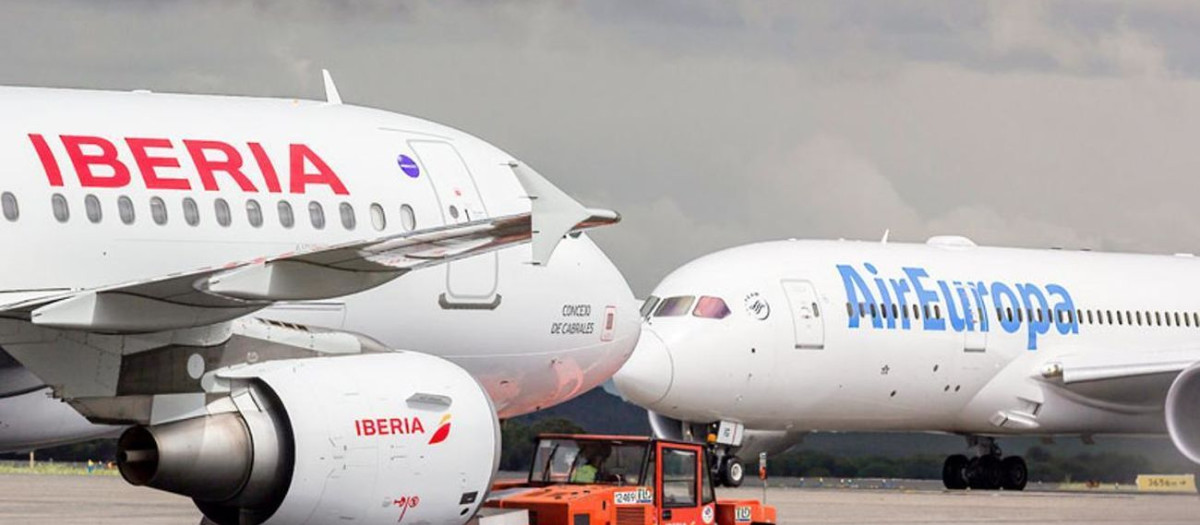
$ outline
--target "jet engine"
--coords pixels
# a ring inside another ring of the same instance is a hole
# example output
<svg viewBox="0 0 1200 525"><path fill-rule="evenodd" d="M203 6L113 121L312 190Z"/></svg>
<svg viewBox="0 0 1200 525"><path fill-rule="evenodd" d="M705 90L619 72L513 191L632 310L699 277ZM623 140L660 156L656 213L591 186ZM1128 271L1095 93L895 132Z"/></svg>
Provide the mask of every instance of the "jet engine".
<svg viewBox="0 0 1200 525"><path fill-rule="evenodd" d="M433 356L407 352L387 353L272 361L237 369L217 376L218 387L227 384L230 394L208 404L205 416L128 429L118 442L118 462L122 476L130 482L191 497L208 520L223 525L271 523L294 524L362 523L463 523L473 516L495 476L499 458L499 426L490 398L476 381L458 366Z"/></svg>
<svg viewBox="0 0 1200 525"><path fill-rule="evenodd" d="M1178 375L1173 382L1166 397L1164 410L1167 429L1172 440L1179 451L1193 462L1200 463L1200 365L1193 365Z"/></svg>

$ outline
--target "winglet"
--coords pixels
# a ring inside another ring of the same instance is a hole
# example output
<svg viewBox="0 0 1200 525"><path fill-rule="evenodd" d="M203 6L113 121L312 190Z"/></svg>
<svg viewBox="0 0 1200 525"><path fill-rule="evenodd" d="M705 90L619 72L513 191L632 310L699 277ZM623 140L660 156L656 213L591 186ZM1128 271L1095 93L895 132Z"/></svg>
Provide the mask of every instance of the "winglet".
<svg viewBox="0 0 1200 525"><path fill-rule="evenodd" d="M564 236L578 227L586 228L616 223L621 218L614 212L606 210L591 210L586 208L544 178L530 167L511 162L510 166L531 200L532 212L532 239L533 265L546 265L558 244Z"/></svg>
<svg viewBox="0 0 1200 525"><path fill-rule="evenodd" d="M323 78L327 101L329 104L338 105L342 104L342 100L330 73L327 69L322 69Z"/></svg>

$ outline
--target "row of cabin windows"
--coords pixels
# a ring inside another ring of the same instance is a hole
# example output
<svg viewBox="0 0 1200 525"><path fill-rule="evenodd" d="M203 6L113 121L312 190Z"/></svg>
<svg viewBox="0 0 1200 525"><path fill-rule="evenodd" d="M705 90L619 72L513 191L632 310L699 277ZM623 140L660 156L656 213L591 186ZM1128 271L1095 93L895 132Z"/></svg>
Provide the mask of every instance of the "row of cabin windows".
<svg viewBox="0 0 1200 525"><path fill-rule="evenodd" d="M84 212L90 223L101 223L105 213L100 199L91 193L84 197ZM214 217L219 226L228 227L234 222L233 211L228 201L223 198L216 198L213 204ZM169 218L168 206L163 198L154 195L149 201L151 218L156 225L167 225ZM17 198L11 192L5 192L0 195L0 209L7 221L14 222L20 217ZM201 211L197 202L191 197L184 197L181 202L184 223L197 227L201 221ZM122 223L132 226L136 221L134 201L126 195L117 198L117 214ZM246 221L255 228L262 227L265 223L263 207L256 199L248 199L245 204ZM65 196L56 193L51 196L52 212L57 222L64 223L70 221L70 206ZM343 202L337 207L342 228L351 231L357 229L357 217L353 205L347 202ZM279 224L285 228L293 228L296 222L295 213L290 202L282 200L275 205ZM326 224L324 207L320 202L312 201L307 206L310 223L314 229L323 230ZM379 232L387 227L387 214L383 206L373 202L369 208L372 227ZM401 225L406 232L416 229L415 211L409 204L403 204L399 209Z"/></svg>
<svg viewBox="0 0 1200 525"><path fill-rule="evenodd" d="M874 317L900 319L910 319L910 311L908 307L901 307L895 304L887 305L881 304L857 303L857 317ZM911 319L921 319L922 311L925 318L930 319L942 319L940 306L936 304L931 307L927 305L920 306L913 304L911 308ZM852 303L846 302L847 315L852 317L856 315L855 307Z"/></svg>
<svg viewBox="0 0 1200 525"><path fill-rule="evenodd" d="M1041 323L1051 319L1058 323L1074 323L1094 325L1200 327L1200 313L1194 312L1133 311L1111 310L1073 310L1059 309L1055 310L1004 308L995 308L997 322L1024 322L1028 319ZM911 305L911 317L909 308L896 305L858 303L857 305L846 302L847 316L891 318L896 319L920 319L922 314L928 319L942 319L939 305Z"/></svg>

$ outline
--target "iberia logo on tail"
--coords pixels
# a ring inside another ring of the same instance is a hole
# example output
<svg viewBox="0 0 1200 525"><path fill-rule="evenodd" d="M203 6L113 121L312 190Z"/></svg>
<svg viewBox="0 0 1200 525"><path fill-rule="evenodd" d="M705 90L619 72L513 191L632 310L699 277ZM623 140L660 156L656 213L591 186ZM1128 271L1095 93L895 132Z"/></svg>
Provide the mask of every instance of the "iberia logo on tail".
<svg viewBox="0 0 1200 525"><path fill-rule="evenodd" d="M451 414L447 413L442 417L436 430L433 434L428 443L431 445L440 443L448 437L451 427Z"/></svg>

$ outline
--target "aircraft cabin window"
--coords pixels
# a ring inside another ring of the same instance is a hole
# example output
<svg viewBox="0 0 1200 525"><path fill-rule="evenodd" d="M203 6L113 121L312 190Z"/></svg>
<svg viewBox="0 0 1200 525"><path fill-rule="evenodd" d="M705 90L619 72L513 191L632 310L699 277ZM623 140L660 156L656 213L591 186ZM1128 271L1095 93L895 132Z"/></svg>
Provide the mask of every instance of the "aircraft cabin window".
<svg viewBox="0 0 1200 525"><path fill-rule="evenodd" d="M311 224L315 229L320 230L325 227L325 217L323 207L318 201L311 201L308 206Z"/></svg>
<svg viewBox="0 0 1200 525"><path fill-rule="evenodd" d="M1163 324L1161 312L1156 311L1155 314L1155 321L1157 326L1162 326Z"/></svg>
<svg viewBox="0 0 1200 525"><path fill-rule="evenodd" d="M941 319L942 317L940 310L940 306L936 304L934 306L934 318L937 319Z"/></svg>
<svg viewBox="0 0 1200 525"><path fill-rule="evenodd" d="M6 219L11 222L15 222L19 217L19 212L18 203L15 195L10 192L4 192L0 197L0 205L3 209L3 214Z"/></svg>
<svg viewBox="0 0 1200 525"><path fill-rule="evenodd" d="M1135 311L1137 325L1141 326L1142 324L1142 312L1138 311L1136 313Z"/></svg>
<svg viewBox="0 0 1200 525"><path fill-rule="evenodd" d="M197 226L200 221L199 210L196 201L190 197L183 198L182 206L186 223L191 226Z"/></svg>
<svg viewBox="0 0 1200 525"><path fill-rule="evenodd" d="M85 210L88 220L93 223L99 223L102 219L102 209L98 198L92 194L88 194L85 198Z"/></svg>
<svg viewBox="0 0 1200 525"><path fill-rule="evenodd" d="M228 202L222 198L217 198L214 202L214 210L218 224L223 227L229 227L232 221L231 212Z"/></svg>
<svg viewBox="0 0 1200 525"><path fill-rule="evenodd" d="M1173 312L1174 320L1174 326L1178 327L1182 326L1180 322L1180 316L1178 312Z"/></svg>
<svg viewBox="0 0 1200 525"><path fill-rule="evenodd" d="M651 295L644 302L640 310L641 317L644 319L649 319L660 300L658 297Z"/></svg>
<svg viewBox="0 0 1200 525"><path fill-rule="evenodd" d="M280 223L283 227L289 229L294 226L294 215L292 207L288 201L279 201L277 207Z"/></svg>
<svg viewBox="0 0 1200 525"><path fill-rule="evenodd" d="M898 308L896 304L891 304L891 309L892 319L899 319L899 312ZM816 303L813 304L814 315L817 315L817 310Z"/></svg>
<svg viewBox="0 0 1200 525"><path fill-rule="evenodd" d="M400 207L401 225L405 231L413 231L416 227L416 219L414 210L409 204L404 204Z"/></svg>
<svg viewBox="0 0 1200 525"><path fill-rule="evenodd" d="M263 213L260 205L255 199L249 199L246 204L246 209L248 221L252 227L258 228L262 226L264 222Z"/></svg>
<svg viewBox="0 0 1200 525"><path fill-rule="evenodd" d="M1089 324L1093 324L1093 311L1089 310L1086 312L1087 316L1087 323Z"/></svg>
<svg viewBox="0 0 1200 525"><path fill-rule="evenodd" d="M1036 310L1037 314L1037 321L1040 323L1044 322L1043 317L1043 310L1039 308L1039 309Z"/></svg>
<svg viewBox="0 0 1200 525"><path fill-rule="evenodd" d="M69 218L69 206L64 196L57 193L52 195L52 206L53 214L56 220L61 223L65 223Z"/></svg>
<svg viewBox="0 0 1200 525"><path fill-rule="evenodd" d="M877 305L873 303L872 302L869 306L870 314L872 318L879 317L877 307Z"/></svg>
<svg viewBox="0 0 1200 525"><path fill-rule="evenodd" d="M370 215L374 229L378 231L384 230L386 226L386 216L383 207L377 203L373 203L370 207Z"/></svg>
<svg viewBox="0 0 1200 525"><path fill-rule="evenodd" d="M356 227L356 217L352 205L346 202L344 202L339 205L339 213L343 227L347 230L354 230Z"/></svg>
<svg viewBox="0 0 1200 525"><path fill-rule="evenodd" d="M730 310L722 299L715 297L703 296L699 298L693 312L693 316L701 318L722 319L731 314Z"/></svg>
<svg viewBox="0 0 1200 525"><path fill-rule="evenodd" d="M920 316L919 311L920 313L919 305L914 304L912 307L912 313L913 319L920 319Z"/></svg>
<svg viewBox="0 0 1200 525"><path fill-rule="evenodd" d="M127 225L133 224L135 220L135 213L132 201L128 196L120 196L117 201L118 205L118 213L122 222Z"/></svg>
<svg viewBox="0 0 1200 525"><path fill-rule="evenodd" d="M655 312L655 317L670 317L686 315L690 311L694 300L694 296L677 296L664 299L659 305Z"/></svg>
<svg viewBox="0 0 1200 525"><path fill-rule="evenodd" d="M888 312L887 305L881 304L879 306L880 317L886 319L888 318Z"/></svg>
<svg viewBox="0 0 1200 525"><path fill-rule="evenodd" d="M867 316L866 307L865 303L859 302L861 303L858 303L859 317L865 317Z"/></svg>
<svg viewBox="0 0 1200 525"><path fill-rule="evenodd" d="M1200 315L1194 312L1190 315L1192 315L1192 319L1193 323L1192 326L1195 326L1200 327Z"/></svg>
<svg viewBox="0 0 1200 525"><path fill-rule="evenodd" d="M152 219L157 225L165 225L168 219L167 210L165 203L160 197L152 197L150 200L150 204Z"/></svg>

